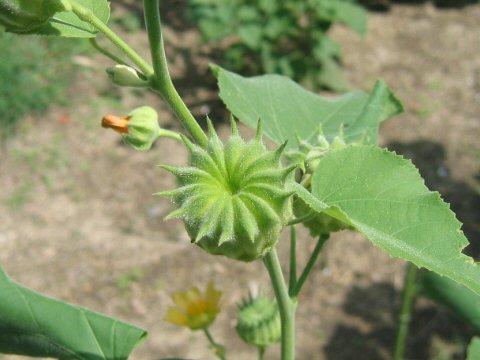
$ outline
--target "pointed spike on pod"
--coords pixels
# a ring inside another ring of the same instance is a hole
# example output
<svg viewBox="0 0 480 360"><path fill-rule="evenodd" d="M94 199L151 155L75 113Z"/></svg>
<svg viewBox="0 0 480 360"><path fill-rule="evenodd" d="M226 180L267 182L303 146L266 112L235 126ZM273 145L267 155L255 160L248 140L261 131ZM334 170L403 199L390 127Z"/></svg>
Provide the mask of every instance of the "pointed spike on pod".
<svg viewBox="0 0 480 360"><path fill-rule="evenodd" d="M230 117L231 131L231 135L234 136L238 136L239 134L238 127L235 120L233 116L233 114L231 114Z"/></svg>
<svg viewBox="0 0 480 360"><path fill-rule="evenodd" d="M180 189L176 189L172 190L167 190L158 192L153 194L153 196L171 197L174 197L179 192L178 190Z"/></svg>
<svg viewBox="0 0 480 360"><path fill-rule="evenodd" d="M233 234L230 232L223 231L218 241L218 245L220 246L224 243L229 241L233 238Z"/></svg>
<svg viewBox="0 0 480 360"><path fill-rule="evenodd" d="M297 165L293 164L287 167L282 170L282 175L284 178L286 177L293 171L297 168Z"/></svg>
<svg viewBox="0 0 480 360"><path fill-rule="evenodd" d="M261 119L260 117L257 123L257 128L255 138L256 141L260 142L262 141L263 133L263 124Z"/></svg>
<svg viewBox="0 0 480 360"><path fill-rule="evenodd" d="M175 210L168 214L165 218L165 220L177 219L182 218L186 215L186 212L184 208L182 207Z"/></svg>
<svg viewBox="0 0 480 360"><path fill-rule="evenodd" d="M209 116L206 117L207 123L207 125L210 137L217 139L218 139L218 136L213 124L213 123Z"/></svg>
<svg viewBox="0 0 480 360"><path fill-rule="evenodd" d="M275 158L278 160L284 151L287 145L288 141L286 141L281 145L274 151L275 155Z"/></svg>
<svg viewBox="0 0 480 360"><path fill-rule="evenodd" d="M176 176L178 176L180 172L178 168L169 165L165 165L161 164L163 165L159 165L157 166L171 173Z"/></svg>
<svg viewBox="0 0 480 360"><path fill-rule="evenodd" d="M196 236L193 240L194 243L198 243L203 237L208 236L211 231L211 224L207 222L204 222L200 228Z"/></svg>
<svg viewBox="0 0 480 360"><path fill-rule="evenodd" d="M193 154L195 151L195 146L185 135L181 134L180 133L180 137L183 142L186 146L190 153Z"/></svg>

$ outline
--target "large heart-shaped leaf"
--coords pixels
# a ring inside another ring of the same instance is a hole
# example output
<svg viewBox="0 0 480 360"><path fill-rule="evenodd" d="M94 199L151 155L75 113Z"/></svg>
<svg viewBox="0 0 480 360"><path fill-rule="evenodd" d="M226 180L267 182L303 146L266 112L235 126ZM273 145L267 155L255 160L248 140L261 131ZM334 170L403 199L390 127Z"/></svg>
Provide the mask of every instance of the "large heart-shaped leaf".
<svg viewBox="0 0 480 360"><path fill-rule="evenodd" d="M34 31L35 34L67 37L80 38L88 38L95 37L97 33L97 29L90 24L82 20L75 14L71 11L60 12L50 19L46 25ZM76 2L91 11L99 19L106 24L108 21L110 14L110 8L108 0L76 0Z"/></svg>
<svg viewBox="0 0 480 360"><path fill-rule="evenodd" d="M411 162L389 151L372 146L348 146L342 149L328 153L320 162L314 173L311 185L312 190L311 194L299 185L292 185L300 197L316 211L322 211L353 226L362 233L373 243L393 256L399 257L436 272L462 284L480 295L480 269L469 256L462 254L462 249L469 243L460 229L461 225L447 204L442 201L439 194L428 190L418 172Z"/></svg>
<svg viewBox="0 0 480 360"><path fill-rule="evenodd" d="M0 266L0 353L9 353L30 356L52 357L62 359L101 360L118 360L127 359L131 351L146 335L145 331L133 326L77 306L72 305L46 297L13 282Z"/></svg>
<svg viewBox="0 0 480 360"><path fill-rule="evenodd" d="M276 143L281 144L288 140L287 148L294 148L298 146L296 135L305 140L313 142L321 126L325 136L330 140L337 135L342 125L344 130L344 138L347 143L361 141L365 144L377 144L378 124L403 111L402 105L383 81L378 82L370 96L360 91L349 93L333 99L322 97L307 91L288 78L280 75L266 75L249 78L245 78L218 67L214 67L214 72L217 77L221 98L231 112L242 122L250 127L255 128L259 119L263 122L265 135Z"/></svg>

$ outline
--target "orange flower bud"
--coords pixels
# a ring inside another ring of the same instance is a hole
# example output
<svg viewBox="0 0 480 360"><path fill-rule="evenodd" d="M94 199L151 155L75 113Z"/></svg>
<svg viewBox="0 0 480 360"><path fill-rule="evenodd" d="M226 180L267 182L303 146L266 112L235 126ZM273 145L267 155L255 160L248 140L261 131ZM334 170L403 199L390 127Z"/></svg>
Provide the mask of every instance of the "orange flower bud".
<svg viewBox="0 0 480 360"><path fill-rule="evenodd" d="M115 115L111 114L107 114L109 115L105 115L102 119L102 123L101 124L103 128L110 128L122 134L124 133L128 133L128 126L127 126L129 119L130 121L130 116L122 117Z"/></svg>

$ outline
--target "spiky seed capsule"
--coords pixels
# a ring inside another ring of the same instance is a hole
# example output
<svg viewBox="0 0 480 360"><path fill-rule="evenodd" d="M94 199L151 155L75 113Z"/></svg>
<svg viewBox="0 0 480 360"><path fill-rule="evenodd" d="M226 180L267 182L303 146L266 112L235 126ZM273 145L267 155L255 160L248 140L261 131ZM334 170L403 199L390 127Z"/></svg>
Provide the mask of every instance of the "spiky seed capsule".
<svg viewBox="0 0 480 360"><path fill-rule="evenodd" d="M268 151L262 142L260 126L256 138L246 143L239 135L235 124L232 120L232 134L225 145L218 137L209 121L210 134L208 146L204 149L183 139L190 153L190 166L181 168L164 167L177 177L180 187L176 190L158 194L171 196L178 209L170 214L168 218L182 218L193 242L211 254L222 255L242 261L251 261L263 257L276 243L283 227L291 214L291 194L284 188L289 174L293 168L283 168L279 162L284 146L274 151Z"/></svg>
<svg viewBox="0 0 480 360"><path fill-rule="evenodd" d="M252 295L248 299L244 299L242 303L238 305L236 330L240 337L248 344L259 347L265 347L271 345L280 341L281 337L281 326L280 317L277 305L274 301L262 295L252 299Z"/></svg>

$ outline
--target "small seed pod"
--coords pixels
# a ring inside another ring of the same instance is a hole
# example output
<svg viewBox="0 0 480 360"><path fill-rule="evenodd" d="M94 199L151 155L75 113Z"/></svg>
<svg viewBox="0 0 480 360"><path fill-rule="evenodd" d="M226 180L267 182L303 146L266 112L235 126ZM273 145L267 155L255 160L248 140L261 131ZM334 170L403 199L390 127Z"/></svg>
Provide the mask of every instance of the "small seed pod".
<svg viewBox="0 0 480 360"><path fill-rule="evenodd" d="M254 298L250 295L249 299L245 299L238 305L237 314L237 321L236 330L242 340L251 345L259 347L266 347L271 345L280 341L281 337L281 325L279 312L277 304L272 300L266 296L260 295Z"/></svg>
<svg viewBox="0 0 480 360"><path fill-rule="evenodd" d="M71 10L71 5L68 0L31 0L27 1L23 0L0 0L0 25L5 27L6 31L17 33L27 33L36 29L44 25L55 13L65 11Z"/></svg>
<svg viewBox="0 0 480 360"><path fill-rule="evenodd" d="M279 162L284 146L279 147L276 151L268 151L262 141L262 131L259 123L256 138L246 143L239 135L234 121L232 119L232 135L225 144L218 138L211 122L208 122L210 135L208 144L205 149L193 144L184 137L184 141L190 153L190 166L181 168L163 167L177 177L180 187L176 190L159 193L171 197L178 208L166 218L182 218L193 242L211 254L220 255L243 261L251 261L263 257L276 243L281 231L291 214L291 192L286 191L286 183L294 167L283 168Z"/></svg>
<svg viewBox="0 0 480 360"><path fill-rule="evenodd" d="M324 135L321 129L318 130L318 134L313 145L299 138L297 140L299 144L298 149L292 151L286 156L293 162L299 164L299 168L308 176L313 174L321 160L328 152L340 149L346 146L343 135L343 128L341 127L338 134L329 142ZM350 228L348 225L323 213L311 217L307 215L311 212L311 208L302 200L298 198L294 201L293 207L294 213L296 217L307 217L302 224L310 230L310 235L314 237L324 234ZM310 190L310 185L306 188Z"/></svg>

